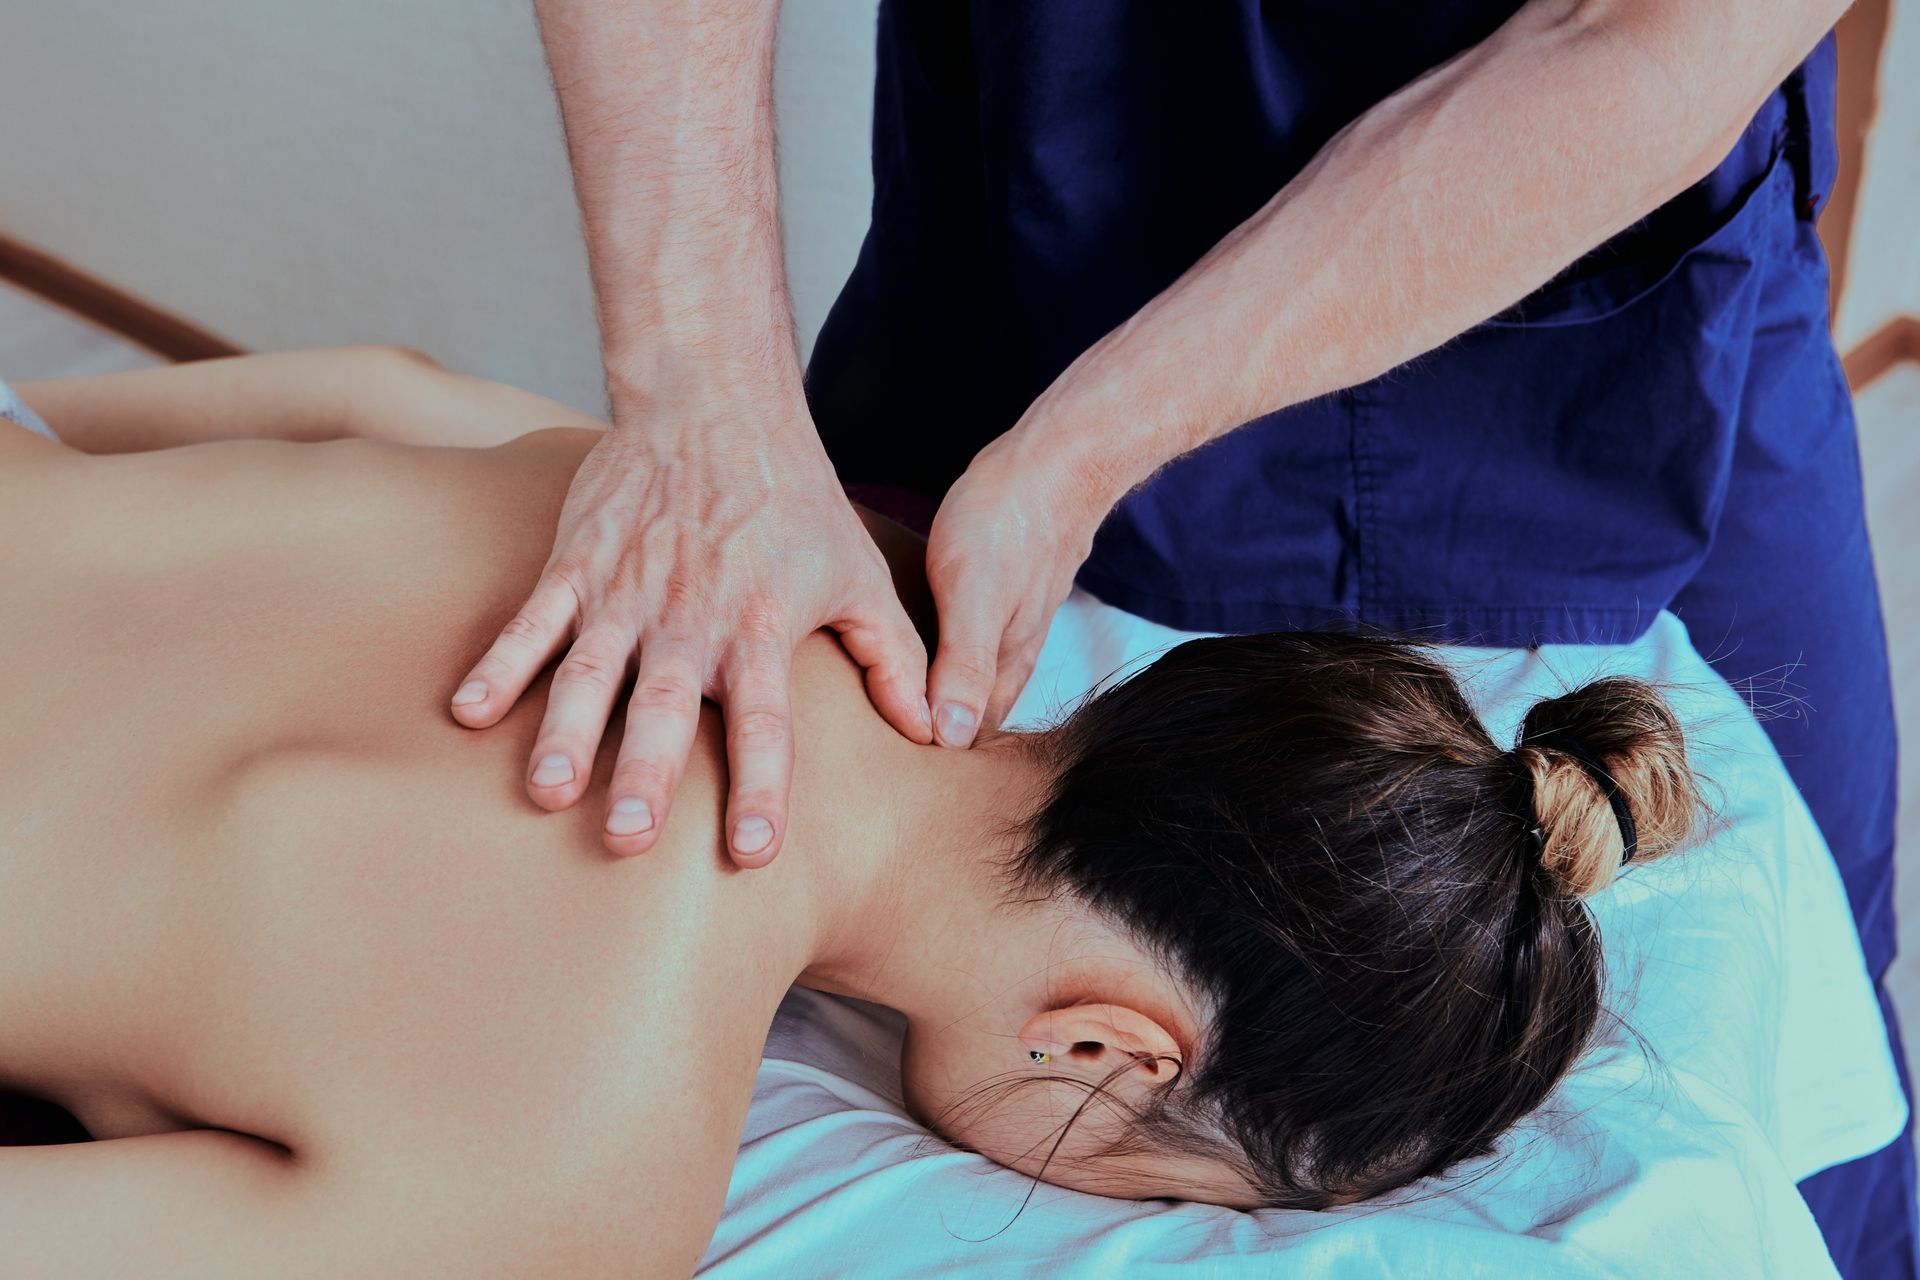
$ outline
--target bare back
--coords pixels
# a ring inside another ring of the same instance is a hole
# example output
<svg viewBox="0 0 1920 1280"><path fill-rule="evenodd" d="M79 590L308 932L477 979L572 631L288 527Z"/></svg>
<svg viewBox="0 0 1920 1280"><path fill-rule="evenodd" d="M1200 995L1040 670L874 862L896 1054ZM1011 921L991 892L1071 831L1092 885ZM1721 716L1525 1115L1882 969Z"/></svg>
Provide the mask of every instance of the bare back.
<svg viewBox="0 0 1920 1280"><path fill-rule="evenodd" d="M898 742L866 705L852 664L826 639L803 649L794 684L802 750L789 852L762 872L733 872L718 843L721 756L710 715L662 843L644 859L615 860L599 848L605 758L584 804L551 816L524 799L519 782L543 699L531 696L495 730L471 733L445 716L445 679L485 647L536 575L567 484L592 433L555 430L490 451L248 442L92 459L10 432L0 443L0 1083L63 1101L100 1137L212 1128L254 1136L338 1180L342 1205L379 1188L389 1198L440 1189L392 1239L361 1226L372 1274L471 1254L521 1275L587 1258L684 1275L696 1260L717 1215L767 1021L803 959L793 919L809 843L832 839L857 779Z"/></svg>

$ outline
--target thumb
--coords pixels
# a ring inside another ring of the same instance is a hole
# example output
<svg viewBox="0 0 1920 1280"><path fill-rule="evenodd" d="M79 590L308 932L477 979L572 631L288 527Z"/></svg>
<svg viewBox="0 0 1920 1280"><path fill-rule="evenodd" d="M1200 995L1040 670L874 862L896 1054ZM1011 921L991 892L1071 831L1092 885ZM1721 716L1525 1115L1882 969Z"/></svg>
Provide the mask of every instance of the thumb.
<svg viewBox="0 0 1920 1280"><path fill-rule="evenodd" d="M888 579L856 603L844 618L831 624L851 657L866 671L866 687L874 708L900 733L916 743L930 743L933 733L926 697L928 664L925 648Z"/></svg>
<svg viewBox="0 0 1920 1280"><path fill-rule="evenodd" d="M970 747L981 725L995 685L997 661L1010 611L1001 607L989 590L964 578L959 586L944 591L937 582L934 589L941 630L928 681L928 698L937 742L950 747Z"/></svg>

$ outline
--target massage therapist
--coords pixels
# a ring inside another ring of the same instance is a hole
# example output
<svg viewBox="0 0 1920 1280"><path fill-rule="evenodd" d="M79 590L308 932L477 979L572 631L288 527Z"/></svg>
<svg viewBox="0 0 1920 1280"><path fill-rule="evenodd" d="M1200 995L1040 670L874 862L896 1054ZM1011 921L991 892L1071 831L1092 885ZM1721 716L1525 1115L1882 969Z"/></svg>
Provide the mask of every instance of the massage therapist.
<svg viewBox="0 0 1920 1280"><path fill-rule="evenodd" d="M984 0L880 4L871 231L802 377L783 274L771 98L777 5L770 0L537 0L586 225L614 427L577 473L541 580L452 698L462 724L493 725L562 650L527 777L534 802L558 810L578 801L625 676L638 668L604 822L610 850L644 853L665 821L705 694L724 708L731 782L725 830L741 866L765 865L782 843L792 763L787 671L797 642L828 625L865 669L873 705L904 736L963 748L1009 709L1071 584L1145 617L1186 629L1259 631L1354 619L1422 635L1502 645L1630 641L1668 607L1731 678L1783 674L1817 714L1766 722L1840 861L1876 976L1890 960L1893 720L1849 402L1826 329L1827 275L1813 221L1834 177L1832 0L1457 0L1444 4ZM1807 1184L1848 1276L1913 1276L1911 1156L1904 1144ZM931 665L841 484L918 494L933 515L927 559L940 630Z"/></svg>

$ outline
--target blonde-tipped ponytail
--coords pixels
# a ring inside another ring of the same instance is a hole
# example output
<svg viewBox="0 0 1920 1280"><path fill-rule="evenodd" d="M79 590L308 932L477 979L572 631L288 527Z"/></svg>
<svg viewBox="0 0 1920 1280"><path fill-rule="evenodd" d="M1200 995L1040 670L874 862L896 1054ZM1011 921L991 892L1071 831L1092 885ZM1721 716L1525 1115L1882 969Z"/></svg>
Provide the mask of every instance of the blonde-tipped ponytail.
<svg viewBox="0 0 1920 1280"><path fill-rule="evenodd" d="M1629 814L1637 862L1656 858L1681 846L1692 832L1699 808L1697 787L1687 759L1683 734L1671 711L1652 686L1632 679L1608 677L1532 707L1512 756L1532 783L1533 819L1540 836L1542 863L1564 893L1582 897L1606 887L1620 871L1625 851L1622 824L1616 817L1606 778L1611 778Z"/></svg>

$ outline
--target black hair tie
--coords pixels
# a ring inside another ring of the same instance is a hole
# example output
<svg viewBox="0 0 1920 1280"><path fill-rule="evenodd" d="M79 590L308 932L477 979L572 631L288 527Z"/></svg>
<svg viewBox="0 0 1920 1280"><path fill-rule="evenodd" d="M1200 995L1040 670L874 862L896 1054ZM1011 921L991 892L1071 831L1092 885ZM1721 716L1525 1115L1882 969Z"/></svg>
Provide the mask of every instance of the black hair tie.
<svg viewBox="0 0 1920 1280"><path fill-rule="evenodd" d="M1520 746L1557 750L1573 758L1599 785L1607 799L1619 828L1623 844L1622 867L1632 861L1637 851L1637 834L1636 827L1622 789L1612 775L1577 735L1567 729L1549 729L1522 737Z"/></svg>

